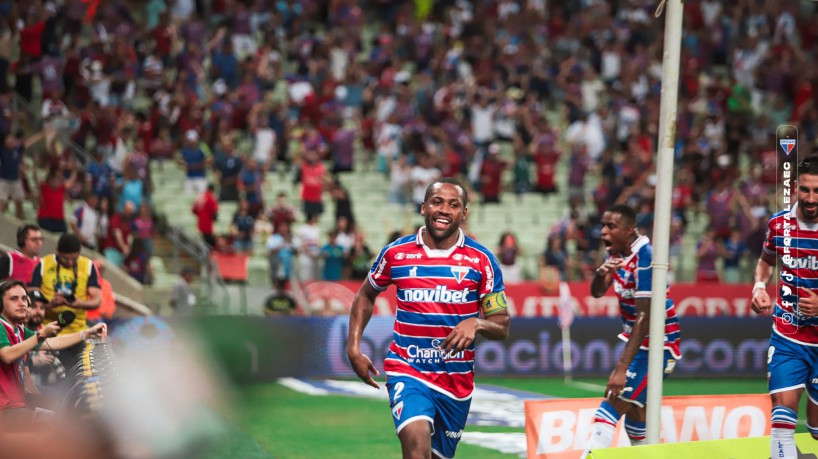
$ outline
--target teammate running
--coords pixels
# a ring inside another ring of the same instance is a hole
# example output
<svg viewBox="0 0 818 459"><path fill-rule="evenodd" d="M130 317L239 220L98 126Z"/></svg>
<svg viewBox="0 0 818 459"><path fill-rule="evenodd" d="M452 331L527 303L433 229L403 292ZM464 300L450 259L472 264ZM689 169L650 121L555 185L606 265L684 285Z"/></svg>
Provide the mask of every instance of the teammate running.
<svg viewBox="0 0 818 459"><path fill-rule="evenodd" d="M797 201L795 205L772 216L767 225L767 236L755 270L755 283L752 293L752 309L758 313L773 309L773 323L768 352L768 386L772 403L771 453L773 458L792 459L799 457L794 437L799 402L806 387L808 393L807 412L807 427L813 438L818 439L818 348L818 297L814 290L818 287L818 194L818 155L811 155L797 165ZM779 295L774 307L765 287L774 270L778 258L782 258Z"/></svg>
<svg viewBox="0 0 818 459"><path fill-rule="evenodd" d="M647 236L641 235L635 229L636 212L627 205L614 205L603 214L601 238L608 252L608 258L596 271L591 284L591 294L597 298L602 297L613 283L620 306L620 312L624 328L619 338L627 343L609 378L605 391L605 398L595 414L589 443L581 458L587 457L591 451L611 446L615 427L621 416L625 416L625 428L632 445L645 445L646 428L645 423L646 412L650 306L652 283L652 247ZM666 314L664 340L664 377L668 376L673 370L677 360L681 358L679 323L672 300L668 297L665 306Z"/></svg>

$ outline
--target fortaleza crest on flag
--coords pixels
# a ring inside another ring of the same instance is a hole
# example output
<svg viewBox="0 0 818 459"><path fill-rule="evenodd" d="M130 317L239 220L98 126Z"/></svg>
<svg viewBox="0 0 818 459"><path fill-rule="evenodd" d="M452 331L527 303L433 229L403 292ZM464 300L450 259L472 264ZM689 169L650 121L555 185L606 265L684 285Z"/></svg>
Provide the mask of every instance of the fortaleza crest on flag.
<svg viewBox="0 0 818 459"><path fill-rule="evenodd" d="M796 139L780 139L779 142L783 150L786 155L789 155L795 146L796 144Z"/></svg>

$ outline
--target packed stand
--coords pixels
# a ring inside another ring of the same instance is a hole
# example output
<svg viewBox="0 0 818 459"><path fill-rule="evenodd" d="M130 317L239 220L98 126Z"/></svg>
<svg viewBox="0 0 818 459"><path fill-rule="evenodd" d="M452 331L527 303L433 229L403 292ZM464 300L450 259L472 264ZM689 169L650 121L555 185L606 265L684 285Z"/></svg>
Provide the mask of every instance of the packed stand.
<svg viewBox="0 0 818 459"><path fill-rule="evenodd" d="M150 282L152 191L149 162L185 170L185 189L204 241L216 251L268 254L272 281L295 272L305 280L338 277L336 245L344 249L340 278L354 278L363 264L351 199L336 176L355 169L383 172L390 201L411 208L422 202L424 186L439 176L458 175L467 179L482 204L493 206L512 194L540 193L548 206L566 206L566 216L544 234L541 266L556 266L560 279L584 279L599 259L598 222L602 209L621 201L639 209L639 227L650 234L653 222L654 158L658 125L663 20L654 18L655 1L549 3L536 0L330 2L189 0L139 2L66 0L60 7L53 3L10 4L3 12L0 84L18 94L3 93L0 103L8 107L14 97L35 103L34 79L42 85L43 158L37 163L47 168L41 185L22 187L32 196L39 192L38 220L45 229L81 233L84 242L144 282ZM813 3L740 0L728 6L714 0L685 3L671 250L677 267L689 219L706 219L709 236L698 243L696 279L748 280L734 272L743 259L757 251L777 167L773 127L786 122L799 124L804 146L813 144L818 133L810 58L815 46L817 16ZM280 197L263 195L266 181L296 181L300 189L287 224L272 220ZM1 124L6 135L2 164L29 140L10 131L16 113L5 110ZM336 203L332 234L321 233L312 221L322 216L328 198ZM65 144L66 137L92 155L78 164ZM219 215L219 202L237 201L236 215ZM77 212L67 217L58 203L77 198ZM229 233L216 235L216 218L231 221ZM0 200L2 208L21 196L15 189ZM4 180L17 180L19 172L3 165ZM522 279L538 275L523 269Z"/></svg>

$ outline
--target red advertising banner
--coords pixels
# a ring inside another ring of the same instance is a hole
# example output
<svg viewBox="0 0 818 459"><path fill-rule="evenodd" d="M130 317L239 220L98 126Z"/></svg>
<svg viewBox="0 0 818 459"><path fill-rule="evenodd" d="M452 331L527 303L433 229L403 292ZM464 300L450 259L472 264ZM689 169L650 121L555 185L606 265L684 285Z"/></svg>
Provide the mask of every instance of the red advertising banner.
<svg viewBox="0 0 818 459"><path fill-rule="evenodd" d="M670 296L676 305L677 313L682 316L712 316L746 317L754 315L751 308L751 298L752 284L735 284L709 283L703 284L682 283L671 285ZM510 312L513 316L526 317L559 317L560 309L560 292L545 292L537 282L525 282L506 286L506 291ZM590 282L568 282L575 313L581 317L619 317L618 302L611 289L606 296L595 298L590 295ZM396 310L394 285L377 298L374 314L379 315L394 315ZM337 283L349 290L351 296L359 289L360 282L344 281Z"/></svg>
<svg viewBox="0 0 818 459"><path fill-rule="evenodd" d="M663 398L661 414L662 420L661 443L670 443L765 436L770 434L770 422L771 402L768 394L748 394L742 395L676 396ZM579 399L561 399L525 401L525 424L528 459L573 459L579 456L586 446L590 435L593 416L602 398L583 398ZM620 421L615 432L612 447L626 446L630 443Z"/></svg>

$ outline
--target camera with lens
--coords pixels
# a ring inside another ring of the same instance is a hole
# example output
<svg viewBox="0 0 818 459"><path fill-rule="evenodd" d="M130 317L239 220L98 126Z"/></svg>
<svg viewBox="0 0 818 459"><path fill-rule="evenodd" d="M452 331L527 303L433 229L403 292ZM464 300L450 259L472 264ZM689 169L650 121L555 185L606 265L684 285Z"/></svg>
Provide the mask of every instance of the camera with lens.
<svg viewBox="0 0 818 459"><path fill-rule="evenodd" d="M65 300L68 304L72 304L76 301L76 297L74 289L70 286L62 286L57 289L56 293L62 295Z"/></svg>
<svg viewBox="0 0 818 459"><path fill-rule="evenodd" d="M76 282L70 282L68 283L62 283L55 286L55 293L63 296L67 304L73 304L77 299L75 294L77 286Z"/></svg>

